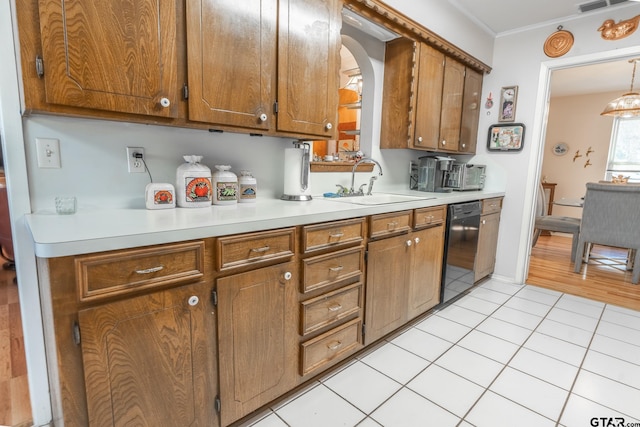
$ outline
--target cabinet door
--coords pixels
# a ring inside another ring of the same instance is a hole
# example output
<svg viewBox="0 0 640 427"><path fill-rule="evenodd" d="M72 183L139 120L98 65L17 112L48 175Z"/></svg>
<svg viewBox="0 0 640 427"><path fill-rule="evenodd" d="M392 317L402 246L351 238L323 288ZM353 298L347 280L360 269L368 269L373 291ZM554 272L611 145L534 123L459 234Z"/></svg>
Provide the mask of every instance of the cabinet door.
<svg viewBox="0 0 640 427"><path fill-rule="evenodd" d="M204 283L200 283L111 303L80 311L79 318L89 420L91 426L201 426L218 425L213 404L217 389L215 358L215 318L211 310L210 295L211 288Z"/></svg>
<svg viewBox="0 0 640 427"><path fill-rule="evenodd" d="M156 0L122 1L39 0L39 12L45 70L44 74L46 102L78 107L166 117L177 117L178 105L176 23L176 2Z"/></svg>
<svg viewBox="0 0 640 427"><path fill-rule="evenodd" d="M403 235L369 243L368 249L366 287L365 322L365 343L369 344L388 333L403 325L407 318L407 285L410 279L409 263L412 250L412 242L409 235Z"/></svg>
<svg viewBox="0 0 640 427"><path fill-rule="evenodd" d="M341 0L280 0L279 12L278 65L278 131L291 132L328 137L337 136L337 118L340 58L339 53L341 45L340 31L341 23Z"/></svg>
<svg viewBox="0 0 640 427"><path fill-rule="evenodd" d="M266 130L274 128L273 104L275 100L277 0L195 0L187 2L187 31L189 98L189 119L199 121L251 129Z"/></svg>
<svg viewBox="0 0 640 427"><path fill-rule="evenodd" d="M463 64L449 57L445 57L445 62L444 81L442 91L442 106L440 122L440 128L439 149L449 151L457 151L460 139L460 126L462 114L462 100L463 96L465 68Z"/></svg>
<svg viewBox="0 0 640 427"><path fill-rule="evenodd" d="M412 241L411 277L408 288L408 319L411 319L425 312L439 303L440 299L441 278L444 243L444 226L441 225L415 232L411 235Z"/></svg>
<svg viewBox="0 0 640 427"><path fill-rule="evenodd" d="M493 272L495 264L498 238L498 234L500 218L500 212L482 216L480 222L478 240L478 249L475 264L475 274L474 281L477 281L487 276Z"/></svg>
<svg viewBox="0 0 640 427"><path fill-rule="evenodd" d="M294 263L286 263L217 279L218 307L218 324L221 412L221 423L226 425L246 415L284 393L296 385L297 378L298 356L297 328L298 324L296 278L294 272Z"/></svg>
<svg viewBox="0 0 640 427"><path fill-rule="evenodd" d="M465 71L465 76L460 135L460 141L458 151L462 153L471 153L475 154L477 142L478 134L479 115L481 107L481 95L483 78L482 74L467 67Z"/></svg>
<svg viewBox="0 0 640 427"><path fill-rule="evenodd" d="M438 149L440 138L440 124L442 104L442 93L444 78L444 64L445 58L444 54L421 42L419 52L419 75L417 87L415 117L415 131L413 141L414 148L429 149Z"/></svg>

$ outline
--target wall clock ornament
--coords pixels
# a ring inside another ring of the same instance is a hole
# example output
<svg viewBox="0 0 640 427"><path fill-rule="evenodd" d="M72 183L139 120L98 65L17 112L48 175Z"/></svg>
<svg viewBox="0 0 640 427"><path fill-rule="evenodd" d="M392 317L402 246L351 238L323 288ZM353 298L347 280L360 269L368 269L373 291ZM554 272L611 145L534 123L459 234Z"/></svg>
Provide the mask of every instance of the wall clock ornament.
<svg viewBox="0 0 640 427"><path fill-rule="evenodd" d="M564 30L562 26L558 26L557 31L550 35L545 41L543 49L545 54L549 57L554 58L559 57L567 53L572 47L574 43L574 38L571 32Z"/></svg>
<svg viewBox="0 0 640 427"><path fill-rule="evenodd" d="M518 86L509 86L507 87L502 87L501 90L500 102L499 107L500 109L498 121L501 122L511 122L515 121L516 106L518 90Z"/></svg>

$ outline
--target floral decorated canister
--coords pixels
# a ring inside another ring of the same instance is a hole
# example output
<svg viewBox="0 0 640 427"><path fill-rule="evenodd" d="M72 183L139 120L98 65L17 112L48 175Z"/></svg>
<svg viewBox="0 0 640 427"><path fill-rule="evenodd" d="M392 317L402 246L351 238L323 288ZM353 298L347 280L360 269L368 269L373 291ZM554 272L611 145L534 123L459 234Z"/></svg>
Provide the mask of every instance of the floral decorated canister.
<svg viewBox="0 0 640 427"><path fill-rule="evenodd" d="M213 192L211 178L212 178L211 171L207 166L201 164L202 156L192 155L183 156L185 163L181 164L177 169L176 175L177 203L178 207L204 207L211 206Z"/></svg>

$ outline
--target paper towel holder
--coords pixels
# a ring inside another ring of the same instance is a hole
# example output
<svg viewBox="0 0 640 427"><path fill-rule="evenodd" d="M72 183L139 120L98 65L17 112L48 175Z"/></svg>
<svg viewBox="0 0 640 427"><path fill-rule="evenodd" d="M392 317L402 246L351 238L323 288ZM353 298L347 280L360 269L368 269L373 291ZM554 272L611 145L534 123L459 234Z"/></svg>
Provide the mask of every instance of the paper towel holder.
<svg viewBox="0 0 640 427"><path fill-rule="evenodd" d="M287 190L285 184L285 194L282 195L281 199L291 201L305 201L312 200L312 196L309 194L305 194L309 188L310 168L310 154L311 148L309 142L297 141L293 141L294 149L301 149L300 178L299 187L301 191L297 192L299 194L286 194Z"/></svg>

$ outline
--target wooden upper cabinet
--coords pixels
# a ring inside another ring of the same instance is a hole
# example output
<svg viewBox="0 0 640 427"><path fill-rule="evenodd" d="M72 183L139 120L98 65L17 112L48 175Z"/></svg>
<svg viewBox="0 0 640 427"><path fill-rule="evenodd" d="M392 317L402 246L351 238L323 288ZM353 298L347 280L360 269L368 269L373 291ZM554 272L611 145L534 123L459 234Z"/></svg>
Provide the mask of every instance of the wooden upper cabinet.
<svg viewBox="0 0 640 427"><path fill-rule="evenodd" d="M442 91L442 108L440 117L439 142L439 149L449 151L458 151L458 146L460 139L460 131L462 112L462 103L464 84L465 68L463 64L454 60L449 57L445 57L444 76Z"/></svg>
<svg viewBox="0 0 640 427"><path fill-rule="evenodd" d="M328 137L337 136L339 78L341 38L341 0L281 0L279 9L278 80L277 96L278 102L278 119L277 130L283 132L291 132Z"/></svg>
<svg viewBox="0 0 640 427"><path fill-rule="evenodd" d="M443 89L445 58L444 54L421 42L419 46L418 77L416 90L415 123L415 131L412 144L415 148L430 149L437 149L440 141L440 120L443 103L442 93Z"/></svg>
<svg viewBox="0 0 640 427"><path fill-rule="evenodd" d="M460 135L460 141L458 151L465 153L476 153L478 127L479 123L479 113L482 100L481 95L483 78L482 74L468 67L466 67L465 76Z"/></svg>
<svg viewBox="0 0 640 427"><path fill-rule="evenodd" d="M193 0L186 3L189 98L189 120L267 131L274 128L275 117L274 113L276 65L276 35L278 0Z"/></svg>
<svg viewBox="0 0 640 427"><path fill-rule="evenodd" d="M117 1L39 0L39 12L44 68L45 94L47 103L102 110L165 117L174 117L178 116L179 92L177 77L176 6L174 2L157 0Z"/></svg>

